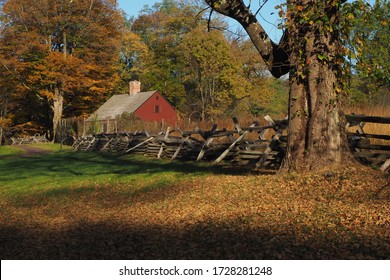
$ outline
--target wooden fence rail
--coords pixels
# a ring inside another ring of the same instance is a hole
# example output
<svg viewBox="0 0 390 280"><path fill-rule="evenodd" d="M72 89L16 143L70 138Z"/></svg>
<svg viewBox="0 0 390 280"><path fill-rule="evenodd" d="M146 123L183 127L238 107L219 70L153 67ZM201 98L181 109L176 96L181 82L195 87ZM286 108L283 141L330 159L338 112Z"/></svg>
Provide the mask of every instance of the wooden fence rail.
<svg viewBox="0 0 390 280"><path fill-rule="evenodd" d="M49 142L45 135L36 134L32 136L16 137L11 137L11 141L12 141L11 145L19 145L26 144L43 143L47 143Z"/></svg>
<svg viewBox="0 0 390 280"><path fill-rule="evenodd" d="M355 128L355 132L347 132L350 148L355 157L360 161L367 164L374 164L380 166L380 170L383 171L390 170L390 143L387 141L390 140L390 135L385 135L365 133L364 128L367 123L385 124L390 125L390 117L381 117L358 115L346 115L347 123L347 131ZM372 139L379 140L379 143L373 143Z"/></svg>
<svg viewBox="0 0 390 280"><path fill-rule="evenodd" d="M126 132L111 134L100 134L77 139L73 145L75 151L99 151L140 154L160 158L167 158L171 160L180 159L196 161L205 160L217 164L221 162L243 165L252 165L259 167L278 168L284 156L287 139L287 131L288 123L287 119L275 121L270 117L266 116L267 125L261 127L256 121L247 127L241 127L237 118L233 118L235 130L219 129L214 124L208 132L198 129L190 131L183 131L178 128L174 129L167 128L167 130L158 134L150 134L146 131L130 133ZM390 143L386 143L390 139L390 135L369 134L364 132L364 126L366 122L372 122L384 124L390 124L390 118L386 118L351 115L347 115L347 132L350 148L357 159L364 163L378 165L382 171L389 170L390 162ZM373 144L370 139L378 139L385 143ZM349 131L356 128L355 132Z"/></svg>

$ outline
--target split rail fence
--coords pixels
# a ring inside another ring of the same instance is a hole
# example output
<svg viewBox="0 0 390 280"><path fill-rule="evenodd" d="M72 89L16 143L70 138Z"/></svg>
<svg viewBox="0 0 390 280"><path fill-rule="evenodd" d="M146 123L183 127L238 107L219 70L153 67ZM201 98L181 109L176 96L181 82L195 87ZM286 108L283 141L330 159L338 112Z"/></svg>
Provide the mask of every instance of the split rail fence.
<svg viewBox="0 0 390 280"><path fill-rule="evenodd" d="M11 141L12 141L11 145L19 145L26 144L43 143L47 143L49 142L45 135L36 134L32 136L16 137L11 137Z"/></svg>
<svg viewBox="0 0 390 280"><path fill-rule="evenodd" d="M146 131L137 131L132 133L124 132L112 134L98 134L76 139L73 145L75 151L102 151L129 154L127 153L139 154L159 158L167 158L171 160L179 159L197 161L206 160L217 164L221 162L242 165L253 165L257 167L278 168L285 154L287 139L288 119L274 121L270 116L264 117L266 124L262 126L256 121L247 127L242 127L237 118L233 118L235 130L219 129L214 125L207 131L197 129L190 131L183 131L179 128L174 129L168 128L163 132L156 134L151 134ZM390 118L371 117L355 115L347 115L347 131L356 130L348 133L349 145L356 158L365 164L377 164L383 172L390 169L390 143L385 143L390 139L390 135L369 134L364 132L365 123L370 122L385 124L390 124ZM385 144L371 144L372 139L380 139Z"/></svg>
<svg viewBox="0 0 390 280"><path fill-rule="evenodd" d="M390 135L377 134L365 133L364 128L367 123L372 123L384 125L390 125L390 117L381 117L358 115L346 115L347 123L347 134L350 148L356 158L363 163L379 166L381 171L390 171ZM355 132L348 132L352 127ZM387 129L383 131L390 131ZM372 143L375 141L379 143Z"/></svg>

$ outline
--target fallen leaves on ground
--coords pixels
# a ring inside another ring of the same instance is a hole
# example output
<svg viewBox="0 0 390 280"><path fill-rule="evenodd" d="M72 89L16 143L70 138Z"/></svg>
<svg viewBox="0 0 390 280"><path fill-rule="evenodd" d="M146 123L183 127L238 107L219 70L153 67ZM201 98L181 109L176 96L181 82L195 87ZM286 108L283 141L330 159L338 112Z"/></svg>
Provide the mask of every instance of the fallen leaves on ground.
<svg viewBox="0 0 390 280"><path fill-rule="evenodd" d="M323 174L289 175L212 175L142 192L134 192L131 186L101 185L97 183L87 190L74 187L65 195L60 194L46 198L30 196L19 200L4 200L0 202L0 259L388 259L390 255L390 181L386 175L365 168L335 173L329 176Z"/></svg>

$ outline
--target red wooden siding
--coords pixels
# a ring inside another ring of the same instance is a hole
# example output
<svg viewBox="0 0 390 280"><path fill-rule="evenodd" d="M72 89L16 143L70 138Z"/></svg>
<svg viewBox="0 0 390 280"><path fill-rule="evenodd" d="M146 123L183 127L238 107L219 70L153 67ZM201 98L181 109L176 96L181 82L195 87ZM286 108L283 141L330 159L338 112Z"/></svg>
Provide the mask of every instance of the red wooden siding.
<svg viewBox="0 0 390 280"><path fill-rule="evenodd" d="M176 112L169 102L158 92L155 92L148 100L141 105L138 109L134 111L134 114L143 120L148 121L156 121L160 122L163 120L167 123L173 125L177 122L178 117Z"/></svg>

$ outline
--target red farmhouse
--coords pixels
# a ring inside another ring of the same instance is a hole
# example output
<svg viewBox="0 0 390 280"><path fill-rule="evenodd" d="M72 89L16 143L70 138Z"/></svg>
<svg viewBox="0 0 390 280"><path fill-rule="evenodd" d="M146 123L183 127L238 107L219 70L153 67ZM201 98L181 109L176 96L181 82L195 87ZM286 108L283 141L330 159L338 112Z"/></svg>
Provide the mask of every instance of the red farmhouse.
<svg viewBox="0 0 390 280"><path fill-rule="evenodd" d="M93 114L86 121L102 121L113 120L124 113L132 113L136 116L145 121L152 121L163 122L174 125L178 119L177 113L170 103L157 91L140 92L141 83L138 81L132 81L130 84L129 94L114 95L108 100Z"/></svg>

